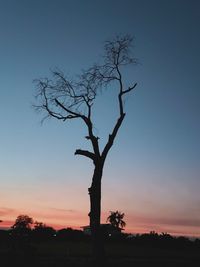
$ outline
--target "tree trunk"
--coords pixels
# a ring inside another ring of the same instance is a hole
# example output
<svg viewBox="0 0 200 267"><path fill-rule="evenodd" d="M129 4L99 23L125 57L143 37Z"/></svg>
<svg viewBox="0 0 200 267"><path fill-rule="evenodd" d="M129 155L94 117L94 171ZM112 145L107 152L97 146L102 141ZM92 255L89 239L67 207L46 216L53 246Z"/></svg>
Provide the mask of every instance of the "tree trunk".
<svg viewBox="0 0 200 267"><path fill-rule="evenodd" d="M101 265L105 258L104 243L104 237L102 232L101 234L100 222L101 224L101 182L103 171L103 169L102 164L97 164L95 167L91 187L88 189L90 197L90 211L89 215L90 219L90 224L92 239L93 251L93 259L95 262L95 266Z"/></svg>

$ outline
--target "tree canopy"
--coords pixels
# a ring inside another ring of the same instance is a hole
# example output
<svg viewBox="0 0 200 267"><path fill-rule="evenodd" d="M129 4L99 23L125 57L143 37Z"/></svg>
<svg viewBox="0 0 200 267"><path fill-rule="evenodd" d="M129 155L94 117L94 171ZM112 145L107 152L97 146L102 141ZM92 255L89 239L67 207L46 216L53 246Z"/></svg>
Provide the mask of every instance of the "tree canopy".
<svg viewBox="0 0 200 267"><path fill-rule="evenodd" d="M126 214L119 212L121 211L110 211L110 215L108 216L107 221L108 222L114 227L118 229L120 228L124 228L126 225L125 221L123 219L125 215Z"/></svg>

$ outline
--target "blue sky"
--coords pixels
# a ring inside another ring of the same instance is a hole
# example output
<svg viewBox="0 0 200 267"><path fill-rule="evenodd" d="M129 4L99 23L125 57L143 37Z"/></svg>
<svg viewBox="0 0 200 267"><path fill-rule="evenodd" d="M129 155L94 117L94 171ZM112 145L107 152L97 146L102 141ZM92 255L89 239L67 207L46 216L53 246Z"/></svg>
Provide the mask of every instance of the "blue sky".
<svg viewBox="0 0 200 267"><path fill-rule="evenodd" d="M127 228L132 231L165 230L172 233L199 234L200 218L199 176L200 170L200 146L199 142L200 130L199 118L200 112L199 100L200 96L199 86L200 82L199 69L200 56L199 1L127 1L93 1L89 0L79 1L45 0L37 1L8 1L0 0L0 32L1 36L0 49L0 119L1 123L0 154L0 215L4 221L14 220L19 213L28 213L37 219L63 226L85 224L88 220L87 216L89 205L87 190L91 182L92 166L86 159L74 156L75 149L87 146L85 139L85 130L79 121L64 123L51 119L47 121L41 126L40 121L42 116L35 113L31 106L34 101L35 88L33 79L49 76L50 68L59 67L72 76L76 76L83 69L100 60L103 52L103 42L118 34L130 34L135 37L133 53L139 61L138 65L125 71L126 82L138 82L137 88L126 100L125 106L127 115L105 167L103 182L103 220L108 215L109 211L118 209L126 213L127 221ZM107 91L98 99L95 111L95 128L103 143L117 116L113 91ZM52 219L52 209L60 214L54 213L59 219ZM103 119L109 114L108 120Z"/></svg>

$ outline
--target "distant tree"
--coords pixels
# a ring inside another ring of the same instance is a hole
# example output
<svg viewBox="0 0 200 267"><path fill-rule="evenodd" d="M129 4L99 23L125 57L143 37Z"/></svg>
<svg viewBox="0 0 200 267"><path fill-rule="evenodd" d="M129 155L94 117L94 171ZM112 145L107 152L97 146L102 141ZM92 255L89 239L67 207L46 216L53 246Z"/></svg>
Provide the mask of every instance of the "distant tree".
<svg viewBox="0 0 200 267"><path fill-rule="evenodd" d="M63 228L65 229L61 229L57 231L57 238L61 240L80 240L84 238L84 236L83 231L77 230L75 230L71 228Z"/></svg>
<svg viewBox="0 0 200 267"><path fill-rule="evenodd" d="M11 227L14 233L21 234L25 234L29 232L30 232L31 228L31 226L33 223L33 219L27 215L19 215L16 219L14 225Z"/></svg>
<svg viewBox="0 0 200 267"><path fill-rule="evenodd" d="M35 221L34 224L34 228L35 230L39 229L43 229L47 226L45 224L41 222Z"/></svg>
<svg viewBox="0 0 200 267"><path fill-rule="evenodd" d="M33 236L39 239L46 239L51 238L56 234L56 230L53 227L47 226L43 223L41 222L37 222L37 221L34 223Z"/></svg>
<svg viewBox="0 0 200 267"><path fill-rule="evenodd" d="M125 214L118 211L110 211L110 215L108 216L107 221L108 222L114 227L118 229L123 228L127 225L126 224L124 220L123 219L125 215Z"/></svg>
<svg viewBox="0 0 200 267"><path fill-rule="evenodd" d="M101 209L101 183L105 161L118 133L126 114L124 110L124 97L134 90L137 84L135 83L129 86L125 82L123 69L131 64L136 63L136 61L131 55L132 38L128 35L125 36L118 36L112 40L106 42L104 48L103 63L95 65L81 73L76 80L69 79L62 71L58 70L52 71L52 78L47 78L36 80L37 87L37 91L36 95L37 99L36 109L45 113L44 119L48 117L52 117L64 122L74 119L80 119L86 127L88 133L85 137L91 144L92 150L77 149L74 154L88 157L94 163L94 169L91 186L88 190L90 198L90 211L89 213L91 230L93 242L93 255L98 263L104 256L104 250L100 227ZM101 151L99 144L100 139L94 132L93 108L95 100L103 88L108 88L109 85L116 93L116 100L118 104L118 115L111 132L108 136L108 138Z"/></svg>

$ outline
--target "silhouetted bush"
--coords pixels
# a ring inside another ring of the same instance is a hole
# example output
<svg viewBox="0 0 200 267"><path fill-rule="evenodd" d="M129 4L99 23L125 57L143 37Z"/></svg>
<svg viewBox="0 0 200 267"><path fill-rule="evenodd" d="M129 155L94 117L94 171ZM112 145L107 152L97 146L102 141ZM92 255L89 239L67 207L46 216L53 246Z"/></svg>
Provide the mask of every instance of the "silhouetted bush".
<svg viewBox="0 0 200 267"><path fill-rule="evenodd" d="M56 234L56 230L51 227L47 226L42 226L44 227L38 227L32 230L32 231L31 235L34 240L50 240L54 238L55 238Z"/></svg>
<svg viewBox="0 0 200 267"><path fill-rule="evenodd" d="M57 240L67 240L74 241L85 240L88 238L84 235L83 231L79 230L75 230L71 228L63 228L65 229L58 230L56 236L57 236Z"/></svg>

